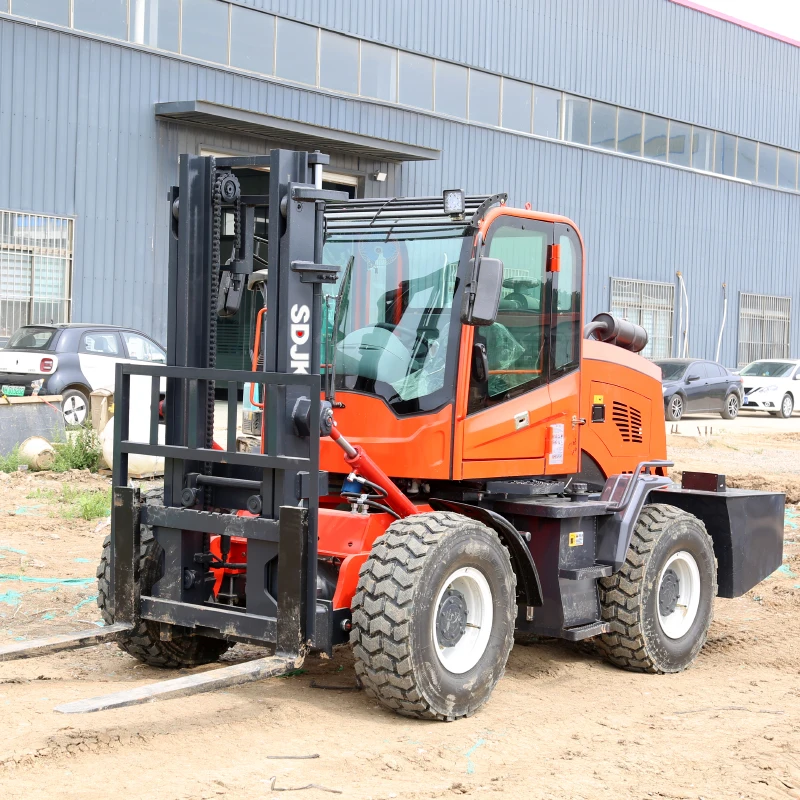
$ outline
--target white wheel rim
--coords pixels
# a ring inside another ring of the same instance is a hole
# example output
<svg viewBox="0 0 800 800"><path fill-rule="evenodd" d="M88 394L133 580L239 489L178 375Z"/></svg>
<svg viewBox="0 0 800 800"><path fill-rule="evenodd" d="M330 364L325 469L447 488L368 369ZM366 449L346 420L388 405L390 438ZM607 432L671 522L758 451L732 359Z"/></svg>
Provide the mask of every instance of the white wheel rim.
<svg viewBox="0 0 800 800"><path fill-rule="evenodd" d="M86 404L78 397L74 395L66 400L63 406L63 416L68 424L79 425L83 423L86 418Z"/></svg>
<svg viewBox="0 0 800 800"><path fill-rule="evenodd" d="M729 397L728 406L729 415L736 416L738 409L738 400L735 396Z"/></svg>
<svg viewBox="0 0 800 800"><path fill-rule="evenodd" d="M662 570L659 577L657 598L659 623L664 634L671 639L679 639L687 633L696 619L699 606L701 589L700 572L695 558L685 550L672 555ZM677 579L677 598L674 597L674 583ZM666 609L662 600L668 600Z"/></svg>
<svg viewBox="0 0 800 800"><path fill-rule="evenodd" d="M675 397L672 401L673 414L676 415L680 414L682 411L682 401L679 397Z"/></svg>
<svg viewBox="0 0 800 800"><path fill-rule="evenodd" d="M475 666L486 650L491 633L493 618L493 605L491 589L483 573L472 567L457 569L444 582L437 596L433 609L432 625L435 651L440 662L445 669L454 674L463 674ZM466 629L454 645L448 646L441 642L437 625L441 604L448 589L460 593L467 607Z"/></svg>
<svg viewBox="0 0 800 800"><path fill-rule="evenodd" d="M784 416L789 416L792 410L792 401L789 396L785 396L783 402L783 410Z"/></svg>

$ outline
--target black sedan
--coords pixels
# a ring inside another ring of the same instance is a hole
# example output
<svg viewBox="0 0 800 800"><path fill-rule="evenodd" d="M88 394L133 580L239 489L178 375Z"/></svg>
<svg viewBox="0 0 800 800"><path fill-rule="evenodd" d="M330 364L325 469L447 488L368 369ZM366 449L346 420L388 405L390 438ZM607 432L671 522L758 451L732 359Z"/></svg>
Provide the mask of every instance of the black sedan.
<svg viewBox="0 0 800 800"><path fill-rule="evenodd" d="M728 420L736 418L742 403L742 378L732 373L723 366L715 362L697 359L664 359L653 362L662 369L663 395L666 421L678 421L685 413L719 413L723 418Z"/></svg>

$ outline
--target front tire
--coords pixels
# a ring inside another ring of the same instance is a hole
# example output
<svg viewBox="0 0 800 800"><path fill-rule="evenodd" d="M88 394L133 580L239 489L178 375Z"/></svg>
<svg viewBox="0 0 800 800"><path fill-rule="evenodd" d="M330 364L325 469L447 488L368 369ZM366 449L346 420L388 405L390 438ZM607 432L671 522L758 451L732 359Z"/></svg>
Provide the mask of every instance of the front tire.
<svg viewBox="0 0 800 800"><path fill-rule="evenodd" d="M488 699L503 674L513 643L516 608L516 580L507 551L494 531L481 523L451 512L421 513L393 523L375 542L361 573L353 604L351 640L355 657L355 671L366 691L383 705L405 716L450 721L475 713Z"/></svg>
<svg viewBox="0 0 800 800"><path fill-rule="evenodd" d="M738 416L739 408L739 396L735 393L730 393L725 400L721 415L722 418L728 420L733 420Z"/></svg>
<svg viewBox="0 0 800 800"><path fill-rule="evenodd" d="M674 394L666 404L665 412L665 416L668 421L679 421L682 417L685 409L685 405L682 396L679 394Z"/></svg>
<svg viewBox="0 0 800 800"><path fill-rule="evenodd" d="M651 673L670 673L682 671L691 665L704 645L713 616L713 602L717 592L716 565L712 543L703 523L691 514L665 504L645 505L636 525L624 564L616 575L599 580L602 618L611 624L611 631L599 637L598 646L608 661L626 670Z"/></svg>
<svg viewBox="0 0 800 800"><path fill-rule="evenodd" d="M231 645L223 639L180 633L175 626L148 620L141 620L134 631L117 639L118 647L149 666L168 668L192 667L216 661ZM151 527L142 525L139 574L141 595L149 595L155 582L162 576L161 557L162 549L155 540ZM98 589L97 603L104 621L108 626L114 622L110 599L111 563L111 536L104 539L102 557L97 569ZM147 504L163 505L163 490L155 490L144 496ZM162 631L171 634L169 640L162 640Z"/></svg>
<svg viewBox="0 0 800 800"><path fill-rule="evenodd" d="M786 419L790 418L793 412L794 402L793 396L789 393L786 393L782 399L779 414L780 418Z"/></svg>

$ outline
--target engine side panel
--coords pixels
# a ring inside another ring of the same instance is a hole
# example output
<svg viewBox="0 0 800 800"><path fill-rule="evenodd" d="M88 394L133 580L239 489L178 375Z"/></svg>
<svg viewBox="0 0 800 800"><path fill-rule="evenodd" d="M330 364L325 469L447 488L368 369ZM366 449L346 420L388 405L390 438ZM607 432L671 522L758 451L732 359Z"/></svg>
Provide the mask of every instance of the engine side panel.
<svg viewBox="0 0 800 800"><path fill-rule="evenodd" d="M597 462L606 476L633 470L642 460L663 459L667 456L660 369L645 359L613 345L587 340L584 345L581 415L586 421L581 431L581 448Z"/></svg>

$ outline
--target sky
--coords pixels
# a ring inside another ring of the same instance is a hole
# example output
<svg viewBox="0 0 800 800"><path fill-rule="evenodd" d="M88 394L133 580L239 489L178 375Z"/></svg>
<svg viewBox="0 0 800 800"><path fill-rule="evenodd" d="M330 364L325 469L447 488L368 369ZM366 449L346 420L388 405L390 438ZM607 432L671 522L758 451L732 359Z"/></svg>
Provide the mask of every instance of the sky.
<svg viewBox="0 0 800 800"><path fill-rule="evenodd" d="M794 40L800 41L800 3L795 0L693 0L696 4L727 15Z"/></svg>

